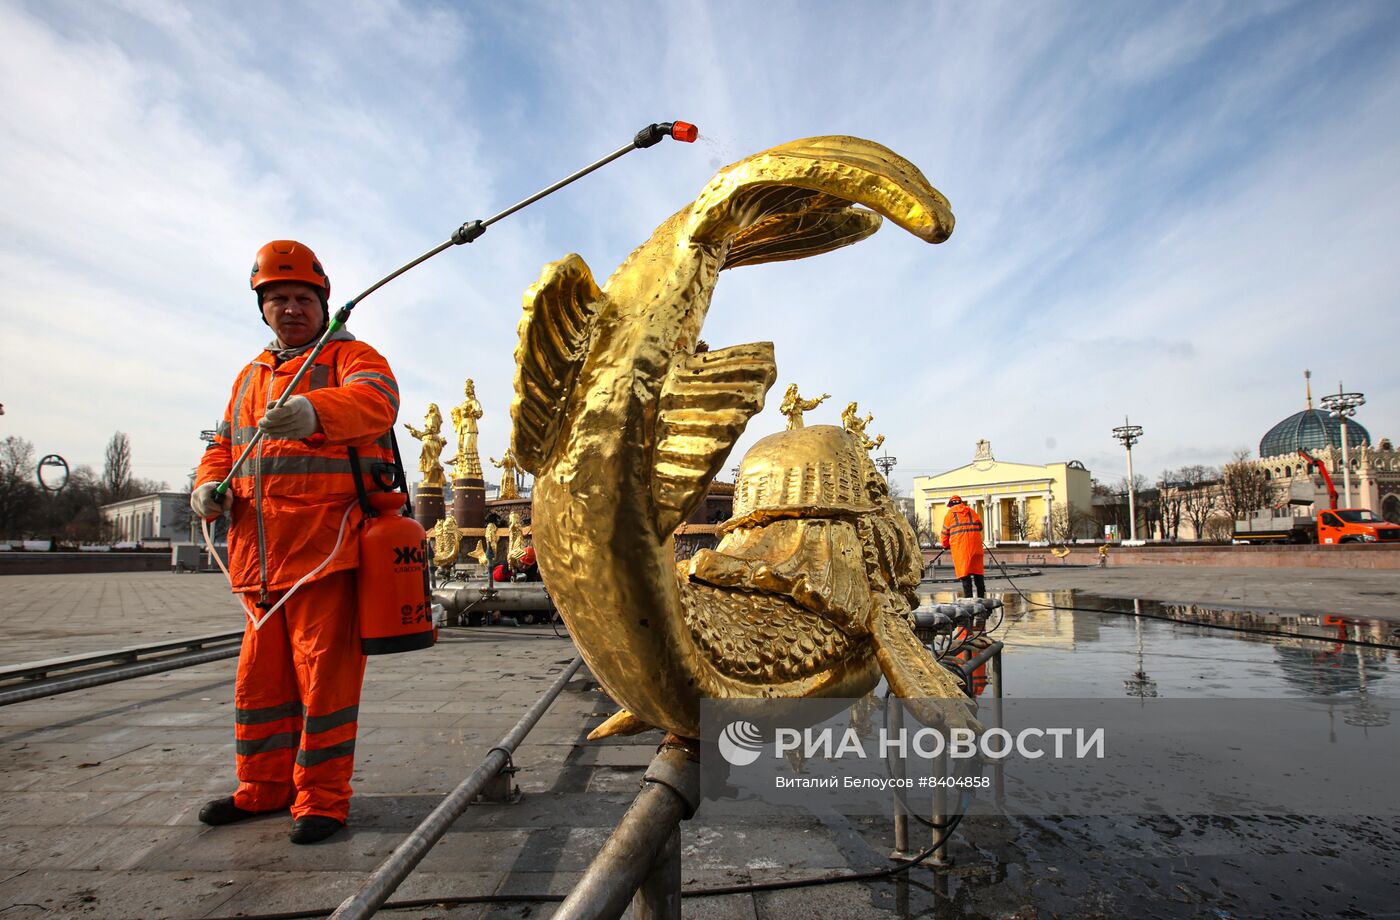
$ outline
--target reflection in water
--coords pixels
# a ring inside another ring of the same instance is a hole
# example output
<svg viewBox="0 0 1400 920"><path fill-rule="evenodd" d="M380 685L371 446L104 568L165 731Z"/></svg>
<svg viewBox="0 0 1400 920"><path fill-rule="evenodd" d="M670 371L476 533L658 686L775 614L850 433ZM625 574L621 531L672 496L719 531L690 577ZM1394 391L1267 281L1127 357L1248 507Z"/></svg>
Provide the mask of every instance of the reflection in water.
<svg viewBox="0 0 1400 920"><path fill-rule="evenodd" d="M955 871L933 876L942 886L937 894L915 888L871 905L918 917L1055 916L1212 917L1336 916L1391 917L1400 895L1400 820L1388 816L1148 815L1132 818L1003 816L990 809L966 820L954 840ZM1266 698L1319 699L1334 742L1347 731L1370 731L1389 723L1390 676L1400 660L1397 650L1353 645L1355 641L1395 645L1390 623L1331 614L1277 613L1102 597L1059 590L1027 592L1033 605L1014 592L1005 592L1005 623L995 636L1004 641L1004 695L1025 698ZM871 836L874 844L888 846L887 825ZM1181 621L1260 630L1256 633L1235 632ZM934 594L924 602L947 602L952 594Z"/></svg>
<svg viewBox="0 0 1400 920"><path fill-rule="evenodd" d="M1132 676L1123 682L1128 696L1145 699L1158 697L1157 682L1149 678L1145 671L1144 662L1144 646L1141 615L1133 617L1136 645L1136 669ZM1133 599L1135 613L1141 614L1141 600Z"/></svg>
<svg viewBox="0 0 1400 920"><path fill-rule="evenodd" d="M1393 644L1391 623L1331 614L1280 613L1102 597L1066 590L1025 592L1030 602L1014 592L1004 593L1006 623L996 636L1006 641L1006 696L1057 697L1161 696L1174 698L1307 696L1356 701L1351 713L1358 725L1379 717L1366 707L1371 697L1390 699L1385 682L1400 659L1400 651L1345 643L1341 640ZM935 591L922 597L923 602L947 602L953 595ZM1179 621L1252 629L1261 632L1237 632Z"/></svg>

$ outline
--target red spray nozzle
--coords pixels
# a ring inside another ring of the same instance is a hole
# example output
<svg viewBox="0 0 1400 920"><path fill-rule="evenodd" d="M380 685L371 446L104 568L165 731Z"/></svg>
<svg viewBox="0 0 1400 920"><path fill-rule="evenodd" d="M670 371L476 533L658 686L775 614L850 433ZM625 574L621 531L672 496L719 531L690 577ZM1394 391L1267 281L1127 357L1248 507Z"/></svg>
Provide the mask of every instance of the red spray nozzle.
<svg viewBox="0 0 1400 920"><path fill-rule="evenodd" d="M646 148L654 145L664 138L669 136L678 141L689 143L694 142L698 137L698 128L692 124L680 121L651 124L637 133L634 139L634 147L639 148Z"/></svg>

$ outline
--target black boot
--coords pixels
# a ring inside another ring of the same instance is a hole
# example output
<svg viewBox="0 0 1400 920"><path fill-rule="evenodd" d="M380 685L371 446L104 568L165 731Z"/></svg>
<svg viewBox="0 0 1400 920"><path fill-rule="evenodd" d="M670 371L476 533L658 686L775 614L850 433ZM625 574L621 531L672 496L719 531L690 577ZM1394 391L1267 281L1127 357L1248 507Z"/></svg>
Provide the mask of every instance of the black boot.
<svg viewBox="0 0 1400 920"><path fill-rule="evenodd" d="M289 839L292 843L301 845L318 843L328 838L344 827L344 822L325 816L311 814L295 820Z"/></svg>
<svg viewBox="0 0 1400 920"><path fill-rule="evenodd" d="M235 806L233 795L207 802L198 813L198 819L203 823L213 826L219 826L233 823L256 817L259 813L245 810Z"/></svg>

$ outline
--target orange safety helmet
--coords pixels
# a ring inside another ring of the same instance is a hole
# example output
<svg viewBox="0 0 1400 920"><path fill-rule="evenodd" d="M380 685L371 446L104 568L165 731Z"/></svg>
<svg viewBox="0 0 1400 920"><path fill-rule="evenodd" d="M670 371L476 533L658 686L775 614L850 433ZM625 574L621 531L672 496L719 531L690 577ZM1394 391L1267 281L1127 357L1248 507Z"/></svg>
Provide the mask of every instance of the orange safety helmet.
<svg viewBox="0 0 1400 920"><path fill-rule="evenodd" d="M304 244L291 240L273 240L259 249L250 276L250 286L255 292L264 285L275 282L286 281L302 282L322 290L324 300L328 300L330 293L330 280L312 250Z"/></svg>

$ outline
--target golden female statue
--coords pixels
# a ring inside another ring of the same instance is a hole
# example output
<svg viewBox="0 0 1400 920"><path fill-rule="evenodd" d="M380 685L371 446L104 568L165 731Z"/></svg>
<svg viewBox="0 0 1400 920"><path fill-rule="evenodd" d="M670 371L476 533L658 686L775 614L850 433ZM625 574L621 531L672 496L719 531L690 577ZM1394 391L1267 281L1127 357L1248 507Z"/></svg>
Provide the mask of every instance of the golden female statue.
<svg viewBox="0 0 1400 920"><path fill-rule="evenodd" d="M492 465L502 470L499 497L501 499L515 499L519 497L516 473L518 466L513 450L508 446L502 458L498 461L493 457L489 458Z"/></svg>
<svg viewBox="0 0 1400 920"><path fill-rule="evenodd" d="M424 485L442 487L445 483L445 476L440 461L440 456L446 444L441 434L443 420L436 403L430 403L424 421L424 428L420 430L405 422L404 426L414 437L422 442L419 466Z"/></svg>
<svg viewBox="0 0 1400 920"><path fill-rule="evenodd" d="M796 383L791 383L787 389L780 407L780 412L788 418L787 430L797 430L804 427L803 412L813 410L830 397L830 393L825 393L813 400L806 400L801 397Z"/></svg>
<svg viewBox="0 0 1400 920"><path fill-rule="evenodd" d="M452 421L458 442L454 473L456 479L483 479L483 474L479 459L477 444L478 432L478 421L483 415L482 407L477 399L473 379L467 378L464 389L465 400L451 410Z"/></svg>
<svg viewBox="0 0 1400 920"><path fill-rule="evenodd" d="M873 414L868 413L863 418L858 414L857 402L851 401L843 412L841 417L843 428L849 433L868 451L880 446L885 439L884 434L879 435L873 442L866 434L865 429L869 422L873 421Z"/></svg>

